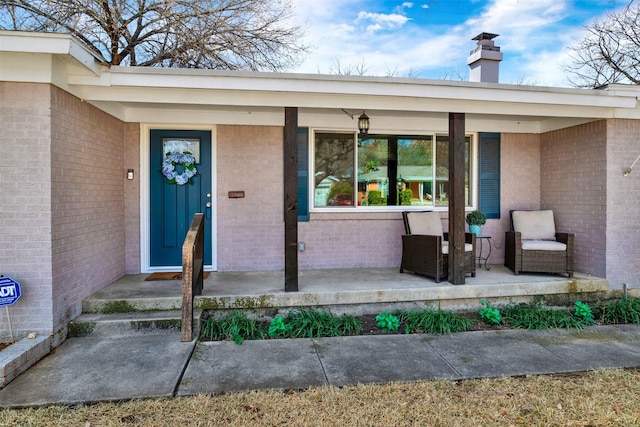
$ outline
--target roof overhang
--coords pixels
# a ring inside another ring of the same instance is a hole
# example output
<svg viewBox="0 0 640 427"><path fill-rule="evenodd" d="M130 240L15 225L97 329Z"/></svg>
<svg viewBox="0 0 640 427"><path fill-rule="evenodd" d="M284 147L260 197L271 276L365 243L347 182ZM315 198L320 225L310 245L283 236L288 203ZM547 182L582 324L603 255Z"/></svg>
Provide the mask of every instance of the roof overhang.
<svg viewBox="0 0 640 427"><path fill-rule="evenodd" d="M418 129L447 130L448 112L465 113L468 131L528 132L537 133L600 119L617 118L640 118L638 106L639 86L614 85L594 90L419 79L225 71L139 67L112 67L99 63L97 56L70 35L0 31L0 80L46 82L56 85L127 122L167 122L175 124L216 123L282 125L284 121L283 107L299 107L299 124L322 128L354 129L355 125L342 109L359 113L366 110L374 128L383 131L410 131Z"/></svg>

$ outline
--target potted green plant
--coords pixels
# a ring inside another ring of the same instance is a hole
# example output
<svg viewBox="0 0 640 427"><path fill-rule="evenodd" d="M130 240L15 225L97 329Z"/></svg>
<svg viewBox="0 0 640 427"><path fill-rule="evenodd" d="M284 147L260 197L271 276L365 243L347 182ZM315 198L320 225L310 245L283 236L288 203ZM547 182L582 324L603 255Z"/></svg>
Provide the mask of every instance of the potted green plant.
<svg viewBox="0 0 640 427"><path fill-rule="evenodd" d="M481 232L481 226L486 223L486 216L481 212L477 210L471 211L466 217L466 221L469 225L469 231L479 236Z"/></svg>

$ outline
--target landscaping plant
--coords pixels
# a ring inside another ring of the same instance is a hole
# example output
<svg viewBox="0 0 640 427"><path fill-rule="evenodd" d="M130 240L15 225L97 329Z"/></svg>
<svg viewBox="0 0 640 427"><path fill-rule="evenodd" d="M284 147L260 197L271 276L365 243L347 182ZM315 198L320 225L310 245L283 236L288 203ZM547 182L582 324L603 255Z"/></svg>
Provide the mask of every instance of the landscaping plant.
<svg viewBox="0 0 640 427"><path fill-rule="evenodd" d="M269 326L268 331L268 336L272 338L284 337L288 336L291 329L290 325L286 324L284 320L281 316L279 316L272 319Z"/></svg>
<svg viewBox="0 0 640 427"><path fill-rule="evenodd" d="M264 331L260 329L254 319L249 319L246 314L235 310L232 314L216 319L212 316L205 319L202 335L210 340L231 339L237 344L242 344L245 339L262 339L264 336Z"/></svg>
<svg viewBox="0 0 640 427"><path fill-rule="evenodd" d="M480 317L485 323L492 324L500 324L502 319L501 320L501 315L499 310L490 305L487 301L481 300L480 304L485 306L479 310L478 313Z"/></svg>
<svg viewBox="0 0 640 427"><path fill-rule="evenodd" d="M243 312L235 311L230 315L217 319L212 316L205 318L200 338L206 340L221 340L228 339L240 344L246 339L279 338L311 338L358 335L362 332L362 319L351 315L336 316L326 310L310 309L292 310L286 317L279 316L272 319L268 326L262 326L255 320L249 318ZM483 322L490 324L502 324L509 327L531 329L574 328L581 329L595 323L595 317L591 308L581 301L576 301L572 311L565 308L550 308L542 302L532 305L505 306L499 310L482 299L478 315ZM471 328L472 320L449 311L442 311L439 306L437 310L415 310L395 313L383 312L376 316L377 327L384 333L395 333L403 325L405 333L425 333L442 334L466 331ZM626 297L605 303L599 311L603 323L640 323L640 299Z"/></svg>
<svg viewBox="0 0 640 427"><path fill-rule="evenodd" d="M407 330L411 332L424 333L443 334L466 331L470 328L472 321L457 315L454 312L444 311L439 308L436 310L416 310L405 312L400 315L400 320L407 325Z"/></svg>
<svg viewBox="0 0 640 427"><path fill-rule="evenodd" d="M391 332L396 332L400 326L400 322L397 316L394 315L389 312L383 312L376 316L377 325L382 331L386 333Z"/></svg>
<svg viewBox="0 0 640 427"><path fill-rule="evenodd" d="M584 319L573 315L567 309L556 309L546 306L541 302L535 305L529 305L507 306L502 309L502 318L504 323L512 327L518 328L531 329L572 328L581 329L589 324Z"/></svg>
<svg viewBox="0 0 640 427"><path fill-rule="evenodd" d="M575 315L583 319L587 323L591 324L595 322L591 308L586 304L581 301L576 301L574 305L575 311Z"/></svg>
<svg viewBox="0 0 640 427"><path fill-rule="evenodd" d="M636 324L640 323L640 298L629 298L626 296L618 300L608 302L603 305L602 312L602 320L607 323L619 324L624 323L632 323Z"/></svg>
<svg viewBox="0 0 640 427"><path fill-rule="evenodd" d="M303 309L293 311L288 315L284 322L290 325L289 337L294 338L328 337L350 335L356 335L360 333L361 328L361 324L360 320L350 315L344 314L338 317L327 311L311 309Z"/></svg>

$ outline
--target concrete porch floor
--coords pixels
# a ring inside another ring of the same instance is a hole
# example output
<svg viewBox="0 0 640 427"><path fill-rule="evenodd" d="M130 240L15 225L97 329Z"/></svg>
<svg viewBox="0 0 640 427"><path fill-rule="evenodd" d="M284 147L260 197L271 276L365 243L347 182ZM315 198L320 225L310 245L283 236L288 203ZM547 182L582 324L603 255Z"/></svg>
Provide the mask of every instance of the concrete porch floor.
<svg viewBox="0 0 640 427"><path fill-rule="evenodd" d="M577 273L570 279L556 275L542 274L526 274L514 275L512 271L501 265L493 265L489 271L478 267L475 278L466 277L466 284L456 286L446 281L435 283L433 279L408 273L401 273L395 268L301 270L299 274L299 292L284 292L284 271L222 272L213 272L204 282L203 295L195 298L194 309L275 309L306 306L326 306L337 312L366 313L400 306L440 306L450 309L460 309L476 307L480 299L489 299L495 303L510 303L529 302L541 299L553 302L564 298L589 300L589 294L595 298L610 290L607 279ZM90 313L117 311L118 307L138 311L163 310L179 310L181 306L181 280L145 281L148 274L125 276L86 299L83 304L83 312Z"/></svg>

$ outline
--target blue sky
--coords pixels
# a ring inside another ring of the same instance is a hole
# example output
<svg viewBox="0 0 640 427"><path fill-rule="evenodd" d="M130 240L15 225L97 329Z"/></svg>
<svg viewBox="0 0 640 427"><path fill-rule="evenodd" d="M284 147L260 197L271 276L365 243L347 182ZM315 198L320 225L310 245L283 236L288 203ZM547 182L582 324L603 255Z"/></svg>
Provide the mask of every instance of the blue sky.
<svg viewBox="0 0 640 427"><path fill-rule="evenodd" d="M305 42L311 47L311 51L302 64L291 71L297 72L334 74L337 67L344 69L356 67L365 68L367 75L392 75L439 79L466 80L468 75L467 57L476 44L471 39L481 32L500 34L495 40L505 57L500 65L500 83L554 86L570 86L563 68L567 61L568 46L584 37L584 26L626 5L628 0L425 0L417 1L385 0L293 0L298 22L306 28Z"/></svg>

